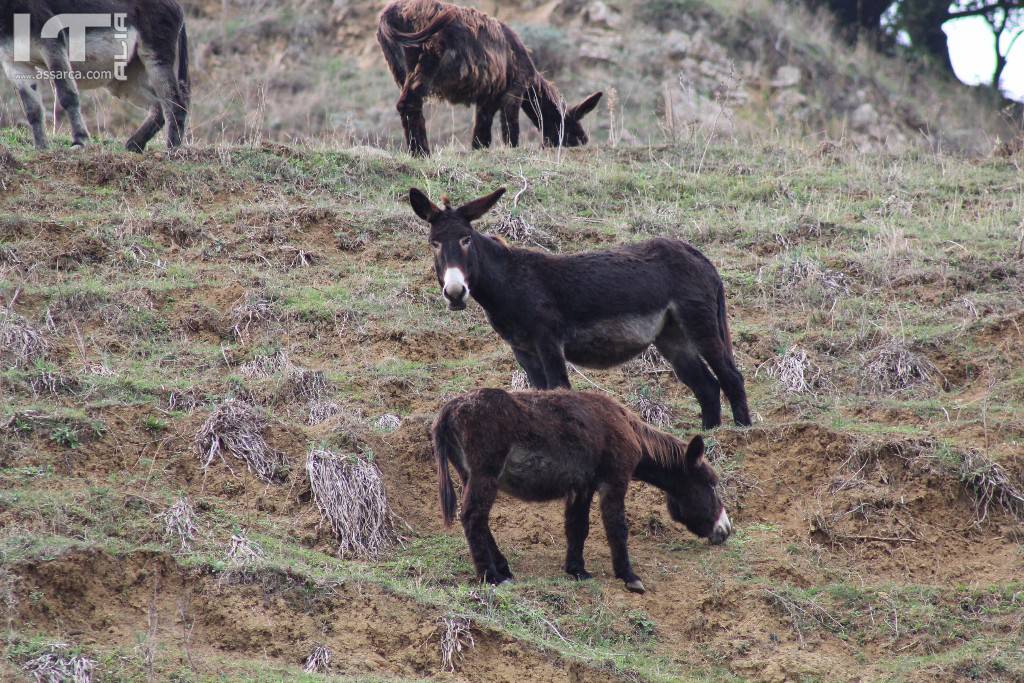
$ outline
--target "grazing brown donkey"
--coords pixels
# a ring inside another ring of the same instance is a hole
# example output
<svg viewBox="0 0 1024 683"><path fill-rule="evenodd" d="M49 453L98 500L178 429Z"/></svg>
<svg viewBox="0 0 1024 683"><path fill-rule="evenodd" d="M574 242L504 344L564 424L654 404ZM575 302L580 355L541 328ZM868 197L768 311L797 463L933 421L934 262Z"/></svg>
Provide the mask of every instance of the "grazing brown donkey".
<svg viewBox="0 0 1024 683"><path fill-rule="evenodd" d="M608 368L626 362L654 344L671 363L680 381L693 391L701 405L703 426L711 429L721 423L721 391L728 397L736 425L751 425L743 377L734 360L727 319L724 286L715 266L693 246L678 240L660 238L603 251L568 255L552 255L512 247L474 230L471 224L494 206L504 189L454 209L447 204L439 209L419 189L410 190L410 202L416 215L430 223L429 241L434 255L435 272L450 310L463 310L470 295L483 307L494 329L510 346L534 389L570 388L566 361L587 367Z"/></svg>
<svg viewBox="0 0 1024 683"><path fill-rule="evenodd" d="M71 125L73 146L83 147L90 136L80 110L79 90L104 87L114 95L149 110L148 118L125 144L130 151L141 152L166 122L168 147L178 147L185 132L189 103L188 41L182 7L176 0L0 0L0 65L17 90L33 134L35 146L41 149L47 146L40 83L52 82L57 98ZM77 42L73 30L56 31L68 15L85 15L108 26L91 26L85 31L85 61L73 61ZM15 26L28 17L29 36L16 36ZM38 75L45 72L48 78L43 81Z"/></svg>
<svg viewBox="0 0 1024 683"><path fill-rule="evenodd" d="M587 144L589 138L579 121L596 106L603 93L597 91L572 108L567 106L556 88L539 73L522 41L507 25L479 11L433 0L397 0L386 7L380 15L377 38L393 76L402 91L397 105L410 151L415 155L429 155L429 149L422 105L427 97L434 96L452 103L477 106L472 148L490 147L493 118L500 111L504 143L514 147L519 143L519 109L523 110L542 134L545 145L573 147Z"/></svg>
<svg viewBox="0 0 1024 683"><path fill-rule="evenodd" d="M448 467L450 461L464 484L461 519L479 579L496 585L513 578L506 559L498 548L489 527L489 513L499 490L526 501L565 499L565 530L567 541L565 571L577 579L591 578L584 565L583 549L589 530L589 511L595 491L601 491L601 514L611 550L615 574L632 592L645 592L643 584L633 571L628 554L624 499L631 479L647 482L665 491L670 517L715 545L724 542L733 528L716 490L717 476L704 458L704 442L698 435L687 446L676 438L653 429L608 396L591 392L545 391L508 392L497 389L481 389L453 399L444 405L432 427L442 514L446 525L451 525L456 513L456 498Z"/></svg>

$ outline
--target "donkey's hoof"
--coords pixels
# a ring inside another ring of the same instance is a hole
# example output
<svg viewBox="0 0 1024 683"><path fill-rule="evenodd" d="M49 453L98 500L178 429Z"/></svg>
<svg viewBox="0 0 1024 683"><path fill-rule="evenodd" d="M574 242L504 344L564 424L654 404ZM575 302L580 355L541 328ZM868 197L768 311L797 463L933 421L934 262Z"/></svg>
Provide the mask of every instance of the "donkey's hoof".
<svg viewBox="0 0 1024 683"><path fill-rule="evenodd" d="M592 574L585 570L579 570L577 571L569 571L568 574L573 578L579 581L590 580L593 578Z"/></svg>
<svg viewBox="0 0 1024 683"><path fill-rule="evenodd" d="M86 146L84 142L74 142L71 146L72 151L73 150L81 150L85 149Z"/></svg>
<svg viewBox="0 0 1024 683"><path fill-rule="evenodd" d="M628 591L635 593L642 594L646 592L646 590L641 580L635 578L634 580L626 582L625 586Z"/></svg>
<svg viewBox="0 0 1024 683"><path fill-rule="evenodd" d="M135 141L130 139L126 142L125 147L128 152L140 154L144 152L144 146Z"/></svg>

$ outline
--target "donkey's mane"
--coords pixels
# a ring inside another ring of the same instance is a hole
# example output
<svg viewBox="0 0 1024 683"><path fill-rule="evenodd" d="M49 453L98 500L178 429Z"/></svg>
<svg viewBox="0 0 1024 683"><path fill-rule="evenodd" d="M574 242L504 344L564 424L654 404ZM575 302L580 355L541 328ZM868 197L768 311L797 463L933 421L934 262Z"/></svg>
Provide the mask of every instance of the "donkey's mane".
<svg viewBox="0 0 1024 683"><path fill-rule="evenodd" d="M636 417L631 415L634 429L640 441L643 455L661 466L672 469L681 469L685 467L686 459L686 445L678 439L668 434L659 431L642 422Z"/></svg>

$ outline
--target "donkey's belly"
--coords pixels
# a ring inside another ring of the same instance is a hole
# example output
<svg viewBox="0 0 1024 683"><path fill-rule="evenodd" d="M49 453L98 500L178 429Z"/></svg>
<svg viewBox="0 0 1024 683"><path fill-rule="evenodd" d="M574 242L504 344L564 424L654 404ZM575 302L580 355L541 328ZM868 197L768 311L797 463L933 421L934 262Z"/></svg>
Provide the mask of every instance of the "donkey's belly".
<svg viewBox="0 0 1024 683"><path fill-rule="evenodd" d="M649 315L637 315L601 321L578 329L567 339L564 348L565 357L571 362L587 367L604 368L616 366L629 360L645 350L661 332L666 322L667 312L663 310Z"/></svg>
<svg viewBox="0 0 1024 683"><path fill-rule="evenodd" d="M593 487L595 475L590 466L590 459L585 457L575 457L571 451L555 452L543 450L532 450L514 445L510 449L498 478L499 486L501 490L523 500L536 501L543 501L561 498L574 491Z"/></svg>

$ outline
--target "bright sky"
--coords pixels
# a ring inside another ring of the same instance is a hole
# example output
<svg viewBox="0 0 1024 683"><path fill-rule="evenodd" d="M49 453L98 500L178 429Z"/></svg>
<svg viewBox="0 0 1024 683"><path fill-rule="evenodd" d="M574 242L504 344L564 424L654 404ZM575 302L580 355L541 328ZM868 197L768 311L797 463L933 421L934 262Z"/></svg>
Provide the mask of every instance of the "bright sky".
<svg viewBox="0 0 1024 683"><path fill-rule="evenodd" d="M973 84L990 82L995 66L995 56L993 42L993 35L986 21L980 17L972 17L945 23L943 28L947 35L951 59L957 75L963 82ZM1024 35L1014 47L1002 76L1002 89L1011 97L1019 100L1024 98Z"/></svg>

